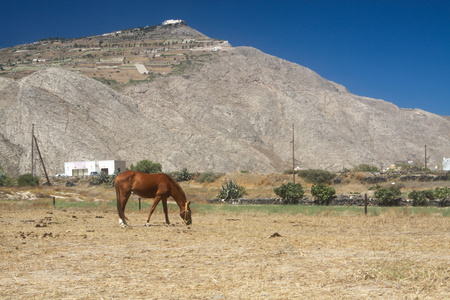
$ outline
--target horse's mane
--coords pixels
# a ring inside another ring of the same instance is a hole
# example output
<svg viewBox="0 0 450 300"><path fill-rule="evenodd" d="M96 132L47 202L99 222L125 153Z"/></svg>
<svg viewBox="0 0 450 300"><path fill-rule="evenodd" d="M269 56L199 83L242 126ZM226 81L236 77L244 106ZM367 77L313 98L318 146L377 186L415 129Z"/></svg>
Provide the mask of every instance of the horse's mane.
<svg viewBox="0 0 450 300"><path fill-rule="evenodd" d="M187 198L183 190L176 180L171 177L171 176L166 174L169 179L176 187L179 193L181 194L185 201L187 201Z"/></svg>

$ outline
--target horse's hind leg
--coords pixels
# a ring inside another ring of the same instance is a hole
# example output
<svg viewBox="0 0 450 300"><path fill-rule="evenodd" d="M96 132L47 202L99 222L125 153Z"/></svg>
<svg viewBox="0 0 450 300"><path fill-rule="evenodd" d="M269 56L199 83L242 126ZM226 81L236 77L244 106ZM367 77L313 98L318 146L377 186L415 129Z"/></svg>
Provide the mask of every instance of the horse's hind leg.
<svg viewBox="0 0 450 300"><path fill-rule="evenodd" d="M123 229L124 228L128 226L126 220L127 219L124 214L125 210L125 207L129 198L131 194L131 191L127 192L123 191L122 192L118 191L118 195L117 195L119 199L118 203L118 207L120 205L119 219L119 223Z"/></svg>

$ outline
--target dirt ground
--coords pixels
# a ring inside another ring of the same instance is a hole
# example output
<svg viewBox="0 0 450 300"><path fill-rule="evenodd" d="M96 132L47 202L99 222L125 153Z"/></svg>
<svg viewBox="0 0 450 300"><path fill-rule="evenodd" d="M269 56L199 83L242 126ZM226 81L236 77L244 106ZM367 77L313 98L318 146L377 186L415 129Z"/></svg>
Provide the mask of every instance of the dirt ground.
<svg viewBox="0 0 450 300"><path fill-rule="evenodd" d="M162 212L153 215L150 227L137 226L144 223L147 211L128 211L127 215L135 226L124 230L119 227L117 214L113 208L96 208L92 209L72 208L65 209L12 205L0 205L0 267L2 275L0 279L0 299L304 299L450 299L450 224L448 218L440 216L400 214L387 212L376 216L332 215L325 214L312 216L284 214L211 212L193 214L193 225L186 227L174 210L168 215L173 225L164 225Z"/></svg>

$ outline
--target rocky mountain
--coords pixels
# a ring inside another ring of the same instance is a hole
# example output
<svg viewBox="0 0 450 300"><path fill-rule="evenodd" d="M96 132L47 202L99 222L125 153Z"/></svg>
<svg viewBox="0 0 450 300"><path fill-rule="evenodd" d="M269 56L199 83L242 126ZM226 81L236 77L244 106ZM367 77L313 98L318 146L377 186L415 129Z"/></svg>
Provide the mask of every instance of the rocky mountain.
<svg viewBox="0 0 450 300"><path fill-rule="evenodd" d="M64 162L73 161L113 159L126 161L127 165L145 159L161 163L164 171L175 171L185 167L192 171L234 172L243 170L266 173L292 168L292 137L294 132L295 165L300 167L339 170L365 163L384 168L398 161L413 161L420 165L424 160L424 146L427 145L428 167L439 167L444 156L450 156L450 119L420 110L402 109L385 101L353 95L343 86L325 79L309 69L248 47L232 47L224 41L210 39L181 23L164 31L160 26L157 39L164 41L154 46L142 37L138 51L128 51L121 60L105 69L105 62L95 58L90 64L78 62L54 67L49 63L30 65L34 70L18 71L18 65L4 67L0 79L0 165L9 173L15 175L31 171L31 129L33 123L41 152L50 175L63 172ZM165 52L165 57L155 55L155 48L174 42ZM148 74L140 74L129 60L146 67ZM131 82L117 78L126 78L127 74L141 78ZM92 56L100 54L103 49L89 48ZM133 50L137 47L122 36L117 33ZM14 52L10 49L2 49L5 59L7 51Z"/></svg>

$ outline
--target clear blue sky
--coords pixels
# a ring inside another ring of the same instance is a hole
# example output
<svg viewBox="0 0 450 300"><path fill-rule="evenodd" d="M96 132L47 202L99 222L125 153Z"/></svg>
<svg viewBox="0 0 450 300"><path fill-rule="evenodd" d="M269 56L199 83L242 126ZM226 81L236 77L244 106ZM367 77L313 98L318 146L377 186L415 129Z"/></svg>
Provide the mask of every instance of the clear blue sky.
<svg viewBox="0 0 450 300"><path fill-rule="evenodd" d="M188 25L212 38L228 40L233 46L252 46L264 52L310 68L325 78L344 85L354 94L385 100L393 103L402 108L418 108L442 115L450 116L450 1L383 0L325 1L320 0L276 1L253 0L205 1L178 0L166 1L133 0L129 1L104 0L52 1L47 0L37 1L5 1L0 4L1 17L0 48L37 41L43 38L60 37L73 38L100 34L122 29L160 24L167 19L184 19Z"/></svg>

